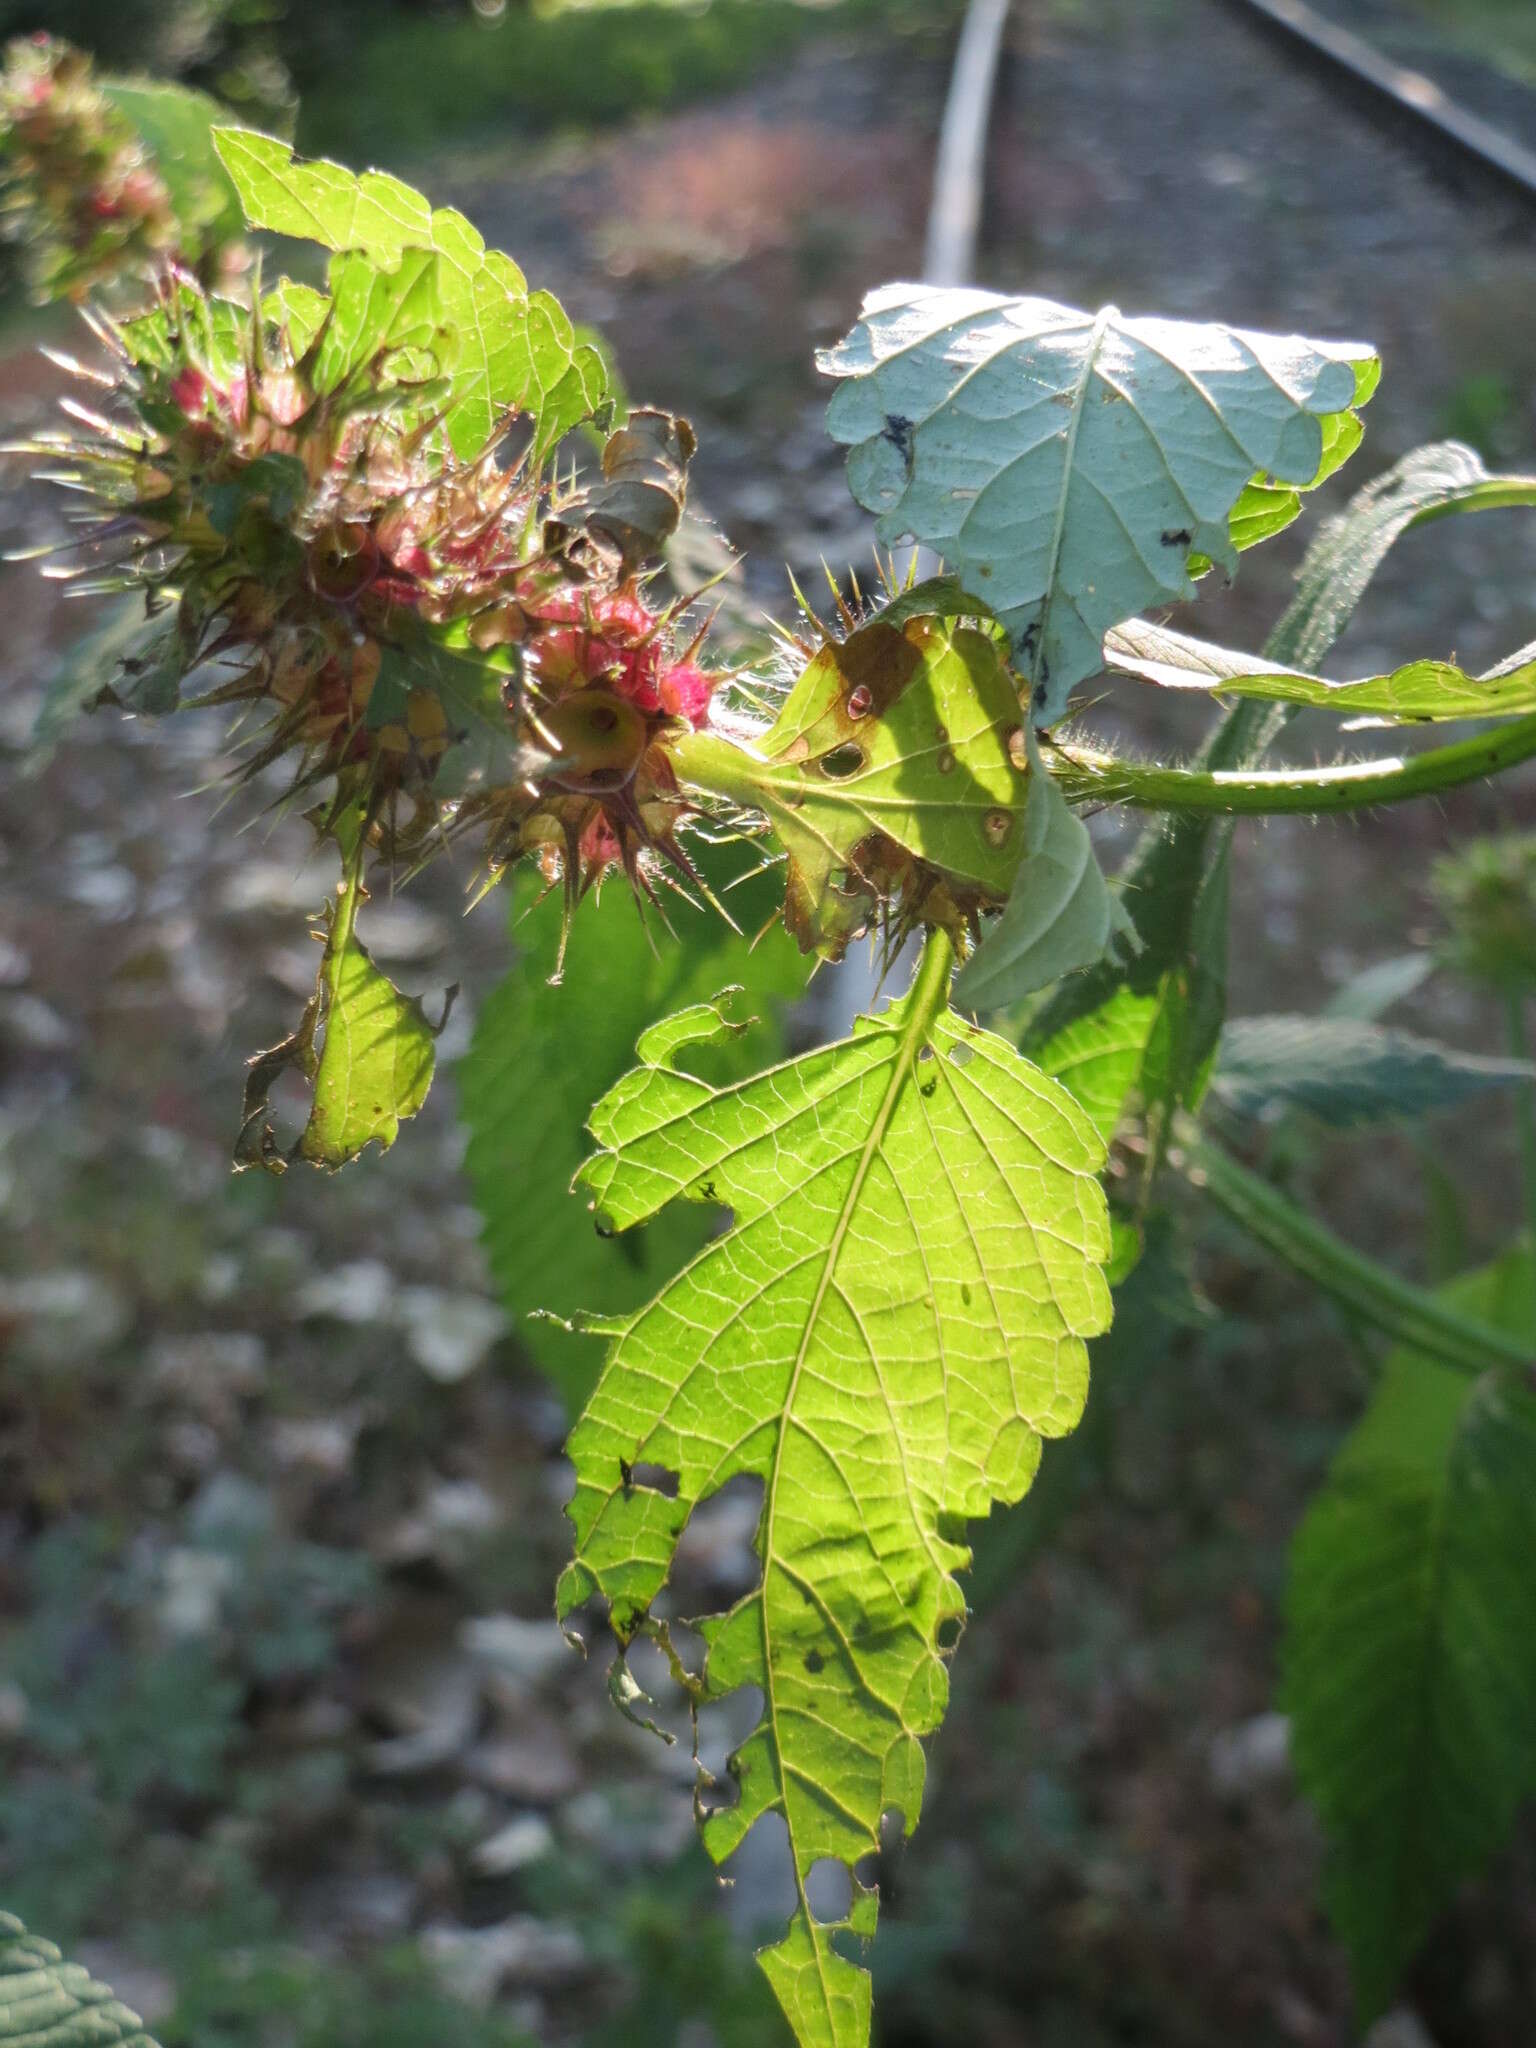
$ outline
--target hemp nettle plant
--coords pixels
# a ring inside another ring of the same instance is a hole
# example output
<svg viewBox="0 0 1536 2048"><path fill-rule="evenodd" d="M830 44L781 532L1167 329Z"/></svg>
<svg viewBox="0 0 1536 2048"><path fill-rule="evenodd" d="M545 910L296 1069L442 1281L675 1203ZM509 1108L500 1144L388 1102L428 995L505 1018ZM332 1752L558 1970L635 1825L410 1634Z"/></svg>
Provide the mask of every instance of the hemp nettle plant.
<svg viewBox="0 0 1536 2048"><path fill-rule="evenodd" d="M238 1167L339 1166L394 1140L432 1082L435 1024L373 964L357 933L368 890L461 843L530 910L523 956L484 1007L461 1087L493 1269L519 1318L547 1309L608 1344L595 1384L587 1346L548 1320L519 1327L573 1403L573 1554L554 1597L569 1628L611 1627L617 1707L648 1714L626 1653L648 1640L696 1711L748 1688L762 1710L722 1778L699 1777L699 1827L719 1863L770 1813L788 1829L799 1904L760 1962L803 2048L863 2048L881 1842L914 1828L966 1607L967 1525L1018 1498L1089 1399L1089 1361L1170 1177L1223 1210L1397 1348L1298 1541L1283 1661L1296 1767L1330 1841L1328 1893L1366 2016L1379 2010L1450 1890L1495 1849L1536 1778L1536 1276L1528 1237L1493 1267L1423 1291L1346 1246L1238 1157L1255 1125L1288 1109L1355 1126L1504 1086L1530 1101L1526 1058L1477 1059L1373 1021L1403 978L1336 1016L1225 1021L1229 848L1239 817L1365 809L1487 777L1536 755L1536 646L1477 676L1436 660L1340 682L1319 668L1389 550L1409 531L1460 512L1536 504L1536 477L1495 476L1455 443L1414 452L1323 525L1265 649L1235 652L1168 629L1153 616L1284 528L1357 447L1381 366L1371 348L907 284L874 291L849 337L821 358L851 489L886 545L933 549L944 573L851 587L826 625L803 600L769 656L742 656L698 592L668 578L695 440L687 422L619 399L602 349L468 224L389 176L310 161L179 93L100 85L56 44L15 49L5 83L5 162L43 287L96 288L84 395L27 453L88 507L71 545L88 588L121 593L109 625L69 663L41 712L41 746L92 700L144 715L220 705L239 715L245 780L269 793L274 772L339 862L315 991L289 1038L252 1059L233 1145ZM693 1511L743 1475L760 1483L759 1582L723 1614L677 1616L668 1569ZM1505 987L1514 1024L1536 973L1531 862L1496 850L1452 884L1462 957ZM1094 740L1072 692L1103 675L1127 687L1202 691L1223 712L1193 765L1121 759ZM838 1042L776 1057L779 1003L867 937L893 993ZM1471 737L1303 770L1263 766L1267 746L1302 705L1388 726L1474 721ZM86 2026L100 1994L12 1924L0 2037L24 2031L27 1996ZM270 276L219 225L244 226L328 251L325 287ZM1113 883L1097 863L1082 813L1110 804L1149 813L1146 831ZM302 1130L282 1137L271 1091L295 1073L309 1089ZM548 1182L575 1167L576 1200L552 1204ZM584 1158L570 1104L592 1102ZM605 1242L645 1228L640 1258Z"/></svg>

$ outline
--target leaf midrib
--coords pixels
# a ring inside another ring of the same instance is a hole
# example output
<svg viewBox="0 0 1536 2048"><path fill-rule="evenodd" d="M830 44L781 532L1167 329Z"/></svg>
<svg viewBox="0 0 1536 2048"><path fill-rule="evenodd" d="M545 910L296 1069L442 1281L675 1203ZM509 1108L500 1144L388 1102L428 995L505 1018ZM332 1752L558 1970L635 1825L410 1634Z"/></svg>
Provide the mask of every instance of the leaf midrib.
<svg viewBox="0 0 1536 2048"><path fill-rule="evenodd" d="M947 996L953 953L947 934L931 932L909 998L909 1013L896 1046L884 1095L856 1164L805 1319L784 1400L783 1416L767 1484L763 1528L763 1581L760 1604L764 1657L765 1703L778 1770L780 1794L800 1908L811 1931L811 1950L830 2023L831 1997L803 1877L785 1783L786 1763L779 1731L767 1584L773 1565L778 1486L799 1382L848 1230L900 1098L915 1069L917 1054Z"/></svg>

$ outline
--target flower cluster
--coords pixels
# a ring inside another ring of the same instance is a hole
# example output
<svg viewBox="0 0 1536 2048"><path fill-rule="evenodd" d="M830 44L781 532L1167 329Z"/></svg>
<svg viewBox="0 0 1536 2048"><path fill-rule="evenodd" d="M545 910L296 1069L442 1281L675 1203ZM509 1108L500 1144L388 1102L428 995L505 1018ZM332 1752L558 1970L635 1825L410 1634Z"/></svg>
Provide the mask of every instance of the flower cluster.
<svg viewBox="0 0 1536 2048"><path fill-rule="evenodd" d="M27 244L31 287L40 300L62 295L79 296L102 280L177 249L181 232L169 191L137 133L93 79L89 57L41 32L9 43L0 75L0 167L4 175L3 222L6 239Z"/></svg>
<svg viewBox="0 0 1536 2048"><path fill-rule="evenodd" d="M674 828L688 808L668 765L668 736L706 721L718 677L698 662L700 634L683 644L680 606L652 605L630 525L616 544L616 510L642 506L657 533L677 520L691 434L667 415L637 412L616 436L627 469L616 484L561 496L530 457L508 458L515 421L473 462L454 458L442 432L444 392L428 331L394 332L360 348L319 295L284 288L253 309L207 295L190 276L169 271L155 309L125 327L91 316L112 353L111 398L96 407L66 401L75 428L32 444L94 493L100 514L85 534L92 576L143 589L156 622L151 654L131 659L112 694L132 709L189 699L245 705L258 724L247 773L291 757L295 792L330 783L335 807L358 806L383 850L412 858L471 828L482 832L493 871L530 852L576 897L615 863L650 894L658 856L688 871Z"/></svg>

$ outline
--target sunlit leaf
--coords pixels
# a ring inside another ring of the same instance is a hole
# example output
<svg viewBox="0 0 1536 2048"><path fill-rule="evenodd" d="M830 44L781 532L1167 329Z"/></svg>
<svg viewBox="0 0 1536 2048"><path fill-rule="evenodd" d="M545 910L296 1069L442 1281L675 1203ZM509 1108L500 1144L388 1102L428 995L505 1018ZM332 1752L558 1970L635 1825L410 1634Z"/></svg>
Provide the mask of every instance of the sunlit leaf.
<svg viewBox="0 0 1536 2048"><path fill-rule="evenodd" d="M1458 720L1523 715L1536 711L1536 645L1525 647L1483 675L1471 676L1452 663L1419 659L1384 675L1336 682L1288 668L1269 668L1251 654L1225 649L1139 618L1125 623L1105 636L1104 667L1162 686L1324 708L1342 715L1366 716L1401 722Z"/></svg>
<svg viewBox="0 0 1536 2048"><path fill-rule="evenodd" d="M1113 307L1093 316L1040 299L1008 299L984 292L898 285L871 295L849 339L820 358L822 369L844 380L828 411L833 438L850 445L849 484L889 545L909 536L937 550L1008 628L1037 724L1060 718L1074 684L1097 671L1103 633L1146 607L1192 595L1191 560L1235 564L1230 517L1253 478L1310 486L1326 464L1323 419L1347 414L1371 395L1380 366L1368 347L1246 332L1218 325L1124 318Z"/></svg>
<svg viewBox="0 0 1536 2048"><path fill-rule="evenodd" d="M593 1112L600 1151L581 1175L601 1215L622 1231L679 1197L729 1203L736 1221L620 1332L598 1388L571 1438L577 1554L560 1583L562 1613L601 1595L622 1642L644 1628L692 1509L740 1472L762 1478L761 1584L724 1615L704 1620L706 1697L760 1687L765 1712L730 1764L740 1798L706 1812L704 1843L723 1862L767 1813L785 1820L800 1898L785 1937L762 1953L763 1966L804 2048L864 2048L870 2021L869 1981L842 1951L874 1930L877 1896L852 1875L894 1809L910 1832L922 1803L923 1737L938 1725L947 1699L946 1656L963 1616L964 1522L1025 1492L1047 1437L1072 1429L1086 1395L1086 1338L1107 1327L1110 1301L1100 1268L1110 1249L1098 1134L1069 1096L996 1037L965 1025L946 1008L950 947L932 938L910 995L847 1039L720 1090L689 1072L691 1050L730 1027L714 1006L698 1005L644 1034L640 1064ZM812 1866L830 1857L850 1871L853 1898L845 1916L818 1921L804 1891Z"/></svg>
<svg viewBox="0 0 1536 2048"><path fill-rule="evenodd" d="M1028 787L1014 686L992 642L980 632L922 616L897 629L878 620L823 650L810 662L774 724L749 752L707 734L681 743L676 756L681 775L709 763L704 779L765 813L788 856L786 919L807 948L836 954L875 908L866 878L888 842L1000 903L1023 853L1023 819Z"/></svg>
<svg viewBox="0 0 1536 2048"><path fill-rule="evenodd" d="M356 914L364 892L355 870L335 909L328 912L327 937L316 989L295 1032L251 1061L235 1155L237 1168L256 1165L280 1173L293 1156L330 1169L340 1168L376 1141L384 1151L394 1143L401 1122L417 1114L429 1091L435 1062L436 1029L429 1024L417 999L403 995L375 964L355 933ZM270 1104L272 1088L291 1069L312 1086L311 1109L296 1144L286 1150L279 1144Z"/></svg>
<svg viewBox="0 0 1536 2048"><path fill-rule="evenodd" d="M1536 1790L1536 1395L1514 1372L1467 1376L1420 1352L1394 1353L1364 1419L1347 1440L1295 1540L1286 1618L1283 1691L1298 1779L1319 1809L1329 1844L1326 1903L1350 1954L1362 2019L1378 2014L1438 1912L1508 1835L1517 1807ZM1536 1266L1527 1248L1441 1289L1443 1301L1536 1347Z"/></svg>
<svg viewBox="0 0 1536 2048"><path fill-rule="evenodd" d="M1308 549L1298 576L1297 595L1269 638L1265 652L1278 662L1306 670L1320 662L1344 628L1385 557L1400 537L1412 528L1450 514L1536 504L1536 477L1491 476L1474 450L1454 441L1417 448L1361 490L1341 513L1323 523Z"/></svg>
<svg viewBox="0 0 1536 2048"><path fill-rule="evenodd" d="M501 417L516 409L532 416L537 443L544 449L601 406L607 389L600 354L578 338L558 303L546 292L529 293L522 273L509 257L488 250L465 216L452 209L433 209L423 196L398 180L373 171L358 175L325 160L302 162L280 141L244 130L221 129L214 138L252 226L317 242L334 251L355 251L390 269L407 249L438 253L443 323L455 338L447 429L456 453L467 458L479 454Z"/></svg>

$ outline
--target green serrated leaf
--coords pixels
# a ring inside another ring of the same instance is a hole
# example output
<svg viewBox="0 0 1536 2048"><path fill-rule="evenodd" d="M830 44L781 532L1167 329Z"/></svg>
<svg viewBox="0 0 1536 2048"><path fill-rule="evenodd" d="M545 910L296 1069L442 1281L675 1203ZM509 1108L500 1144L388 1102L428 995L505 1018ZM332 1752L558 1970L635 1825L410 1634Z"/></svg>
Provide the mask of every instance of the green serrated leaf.
<svg viewBox="0 0 1536 2048"><path fill-rule="evenodd" d="M57 1946L27 1932L20 1919L0 1911L0 2048L156 2048L138 2017L80 1965L65 1962Z"/></svg>
<svg viewBox="0 0 1536 2048"><path fill-rule="evenodd" d="M1472 677L1451 662L1416 660L1384 675L1337 682L1289 668L1267 668L1252 654L1226 649L1139 618L1125 623L1105 636L1104 667L1165 687L1323 708L1345 715L1375 717L1397 722L1443 721L1527 715L1536 710L1536 646L1525 647L1483 675Z"/></svg>
<svg viewBox="0 0 1536 2048"><path fill-rule="evenodd" d="M1041 1069L1058 1080L1086 1111L1106 1143L1114 1136L1131 1092L1139 1084L1145 1052L1159 1013L1159 997L1122 987L1100 1008L1068 1023L1050 1037L1031 1045L1031 1056Z"/></svg>
<svg viewBox="0 0 1536 2048"><path fill-rule="evenodd" d="M1323 524L1308 549L1298 576L1297 594L1265 646L1273 660L1307 671L1320 662L1348 622L1386 555L1407 530L1443 516L1509 506L1536 505L1536 478L1491 476L1474 450L1454 441L1417 448L1358 493L1343 511Z"/></svg>
<svg viewBox="0 0 1536 2048"><path fill-rule="evenodd" d="M1124 925L1095 855L1088 831L1046 772L1038 769L1031 781L1026 808L1024 856L1016 872L1006 907L955 980L955 1000L960 1007L979 1012L1006 1008L1074 971L1102 960L1113 934Z"/></svg>
<svg viewBox="0 0 1536 2048"><path fill-rule="evenodd" d="M1229 520L1252 478L1309 487L1325 464L1323 418L1347 413L1370 396L1380 369L1376 357L1361 344L1312 342L1204 324L1124 318L1111 307L1094 316L1041 299L1006 299L986 292L900 285L872 294L848 340L819 358L825 372L844 380L828 411L829 431L849 446L849 485L889 545L910 536L936 549L1008 628L1038 725L1057 721L1075 683L1097 672L1103 633L1146 607L1193 595L1190 561L1236 563Z"/></svg>
<svg viewBox="0 0 1536 2048"><path fill-rule="evenodd" d="M335 256L329 267L330 307L318 336L310 376L317 397L339 391L355 373L383 355L400 350L422 350L439 363L452 355L451 338L445 333L439 280L440 260L427 250L406 250L386 270L370 256L350 250Z"/></svg>
<svg viewBox="0 0 1536 2048"><path fill-rule="evenodd" d="M1213 1085L1222 1101L1243 1116L1272 1116L1287 1108L1301 1110L1335 1127L1344 1128L1446 1108L1487 1090L1536 1080L1536 1068L1526 1061L1478 1056L1399 1030L1337 1016L1275 1015L1234 1020L1223 1031Z"/></svg>
<svg viewBox="0 0 1536 2048"><path fill-rule="evenodd" d="M875 907L862 875L882 839L1001 902L1023 853L1023 821L1028 789L1014 686L994 644L981 632L922 616L897 629L878 620L824 649L810 662L772 727L750 752L709 733L684 738L675 750L677 773L765 812L788 857L786 919L803 944L836 957Z"/></svg>
<svg viewBox="0 0 1536 2048"><path fill-rule="evenodd" d="M682 944L649 938L628 892L616 886L582 905L572 925L562 983L549 986L564 906L554 892L533 904L540 884L528 879L515 890L511 912L520 957L480 1008L472 1044L455 1072L461 1114L469 1135L465 1169L484 1222L484 1241L492 1273L521 1340L576 1412L591 1391L600 1362L592 1344L533 1313L628 1315L703 1245L719 1219L710 1209L678 1205L620 1239L601 1238L569 1202L570 1183L591 1148L584 1130L593 1095L611 1087L631 1067L635 1042L651 1019L738 985L740 1012L759 1021L723 1053L723 1079L748 1073L779 1051L778 1000L800 991L806 966L781 928L767 931L755 947L717 920L689 919ZM771 886L760 881L724 898L749 932L772 913Z"/></svg>
<svg viewBox="0 0 1536 2048"><path fill-rule="evenodd" d="M1389 1360L1370 1409L1345 1444L1295 1540L1286 1613L1283 1692L1298 1779L1320 1811L1329 1845L1325 1892L1330 1914L1349 1950L1362 2020L1378 2014L1439 1911L1507 1836L1517 1808L1536 1788L1536 1393L1509 1372L1467 1377L1423 1353L1399 1351ZM1439 1290L1442 1301L1536 1347L1536 1264L1528 1247Z"/></svg>
<svg viewBox="0 0 1536 2048"><path fill-rule="evenodd" d="M644 1061L599 1104L591 1124L602 1148L580 1176L615 1229L632 1227L678 1196L730 1203L736 1221L623 1330L568 1448L575 1467L576 1558L560 1582L561 1613L601 1595L622 1641L644 1628L691 1510L739 1472L762 1478L761 1584L727 1613L699 1623L708 1647L703 1696L760 1687L765 1715L730 1763L741 1797L704 1818L705 1847L724 1862L766 1813L784 1817L800 1898L786 1935L761 1962L804 2048L862 2048L869 2034L870 1984L842 1950L873 1933L877 1898L854 1877L851 1908L841 1920L816 1920L805 1899L807 1873L825 1857L852 1869L877 1847L882 1817L896 1810L910 1832L922 1802L923 1738L939 1724L947 1694L946 1652L963 1617L961 1523L1025 1492L1046 1438L1073 1428L1086 1395L1086 1338L1108 1326L1110 1302L1101 1269L1110 1248L1099 1136L1068 1095L994 1036L964 1025L946 1006L951 947L933 935L909 996L844 1039L728 1089L715 1089L690 1073L686 1050L727 1026L717 1011L695 1011L642 1043ZM641 1482L657 1466L676 1476L676 1489Z"/></svg>
<svg viewBox="0 0 1536 2048"><path fill-rule="evenodd" d="M325 160L300 162L285 143L246 130L220 129L213 138L252 226L317 242L335 252L353 251L392 271L406 250L437 253L442 322L455 340L444 367L453 380L445 427L456 453L465 460L480 454L503 415L519 409L533 418L536 452L544 453L570 428L599 409L607 392L599 351L578 340L561 307L546 291L529 294L523 274L509 257L488 250L466 217L452 209L437 209L403 182L373 171L358 175Z"/></svg>

